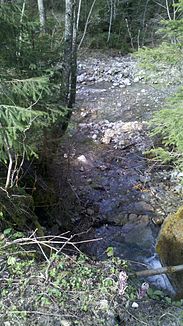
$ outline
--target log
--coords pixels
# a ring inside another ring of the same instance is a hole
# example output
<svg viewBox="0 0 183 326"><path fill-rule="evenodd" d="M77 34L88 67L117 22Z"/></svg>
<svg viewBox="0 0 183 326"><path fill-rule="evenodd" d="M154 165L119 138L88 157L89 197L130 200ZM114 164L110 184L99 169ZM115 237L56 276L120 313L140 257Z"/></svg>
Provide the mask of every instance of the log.
<svg viewBox="0 0 183 326"><path fill-rule="evenodd" d="M178 272L183 271L183 265L177 265L175 266L161 267L161 268L145 270L132 273L130 273L130 275L134 275L138 277L146 276L150 276L164 274L166 273L171 274Z"/></svg>

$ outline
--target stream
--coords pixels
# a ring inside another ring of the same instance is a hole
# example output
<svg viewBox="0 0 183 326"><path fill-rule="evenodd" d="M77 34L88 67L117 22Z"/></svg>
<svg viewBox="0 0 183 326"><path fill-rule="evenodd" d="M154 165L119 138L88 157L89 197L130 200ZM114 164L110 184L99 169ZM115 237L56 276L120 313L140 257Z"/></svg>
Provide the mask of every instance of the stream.
<svg viewBox="0 0 183 326"><path fill-rule="evenodd" d="M175 92L177 85L167 85L147 84L138 68L134 59L129 56L124 57L117 55L97 53L81 57L79 63L77 95L77 101L70 126L55 160L69 165L68 181L76 201L75 208L72 212L76 232L88 230L84 237L88 239L102 238L104 240L84 244L82 248L87 254L98 259L105 259L107 247L113 247L115 255L123 259L130 260L133 269L157 268L161 265L155 250L156 239L163 221L168 214L175 211L181 204L182 200L180 181L181 175L177 172L157 162L150 162L144 154L154 144L148 135L147 122L155 111L161 108L166 98ZM165 275L148 278L149 282L153 283L156 287L166 289L173 294L173 288Z"/></svg>

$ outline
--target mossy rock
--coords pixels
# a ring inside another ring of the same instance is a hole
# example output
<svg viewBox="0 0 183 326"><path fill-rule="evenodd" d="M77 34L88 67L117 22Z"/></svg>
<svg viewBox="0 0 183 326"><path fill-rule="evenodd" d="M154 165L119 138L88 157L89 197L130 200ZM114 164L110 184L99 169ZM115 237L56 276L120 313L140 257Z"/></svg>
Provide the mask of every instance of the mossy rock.
<svg viewBox="0 0 183 326"><path fill-rule="evenodd" d="M159 255L163 265L168 266L172 266L179 265L183 264L183 206L181 206L176 213L169 215L165 220L162 226L159 236L157 240L156 250ZM176 289L178 296L183 298L183 272L180 272L169 275L169 276Z"/></svg>

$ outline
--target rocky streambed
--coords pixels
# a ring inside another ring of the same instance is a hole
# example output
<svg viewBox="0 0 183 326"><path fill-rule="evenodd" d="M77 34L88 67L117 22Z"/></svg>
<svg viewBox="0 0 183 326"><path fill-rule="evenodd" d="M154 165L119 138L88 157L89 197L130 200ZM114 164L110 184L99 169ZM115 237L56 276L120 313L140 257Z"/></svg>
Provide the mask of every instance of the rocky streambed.
<svg viewBox="0 0 183 326"><path fill-rule="evenodd" d="M138 68L134 59L129 56L125 57L97 53L81 58L79 64L77 98L76 106L69 129L55 159L57 166L64 162L67 167L67 178L68 182L77 203L72 208L72 218L76 232L88 230L86 237L91 239L100 238L104 239L89 245L85 244L82 249L90 255L102 260L105 256L107 247L113 247L115 255L130 260L135 269L142 268L146 266L158 267L160 263L155 252L155 245L157 236L164 218L171 212L175 211L183 200L181 193L182 189L180 183L182 175L169 167L163 166L158 162L150 162L144 154L153 144L148 135L148 129L147 122L154 111L161 108L166 98L176 90L176 85L167 86L148 85L143 78L143 73ZM158 286L171 289L166 277L161 276L151 279ZM59 192L63 195L62 187L58 186ZM57 174L57 180L61 179Z"/></svg>

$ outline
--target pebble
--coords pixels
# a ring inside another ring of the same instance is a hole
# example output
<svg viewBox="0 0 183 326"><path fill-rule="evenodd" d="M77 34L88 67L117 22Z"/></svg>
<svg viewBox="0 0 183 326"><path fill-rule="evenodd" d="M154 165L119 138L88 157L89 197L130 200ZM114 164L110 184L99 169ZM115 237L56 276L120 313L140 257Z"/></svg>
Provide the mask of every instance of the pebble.
<svg viewBox="0 0 183 326"><path fill-rule="evenodd" d="M93 84L106 81L112 83L112 88L120 87L121 88L132 85L133 81L137 82L141 77L134 77L134 67L136 67L136 63L135 60L130 60L124 61L127 60L120 57L115 57L108 62L99 60L95 62L95 59L93 59L92 66L93 69L91 69L91 62L86 62L78 63L78 75L77 80L79 84L91 83ZM82 72L86 70L88 72Z"/></svg>
<svg viewBox="0 0 183 326"><path fill-rule="evenodd" d="M62 320L60 321L61 325L62 326L71 326L71 322L66 320Z"/></svg>
<svg viewBox="0 0 183 326"><path fill-rule="evenodd" d="M79 155L81 156L77 157L77 160L82 163L87 164L88 161L87 160L85 156L83 155Z"/></svg>
<svg viewBox="0 0 183 326"><path fill-rule="evenodd" d="M132 304L132 308L137 309L139 306L137 302L133 302Z"/></svg>

